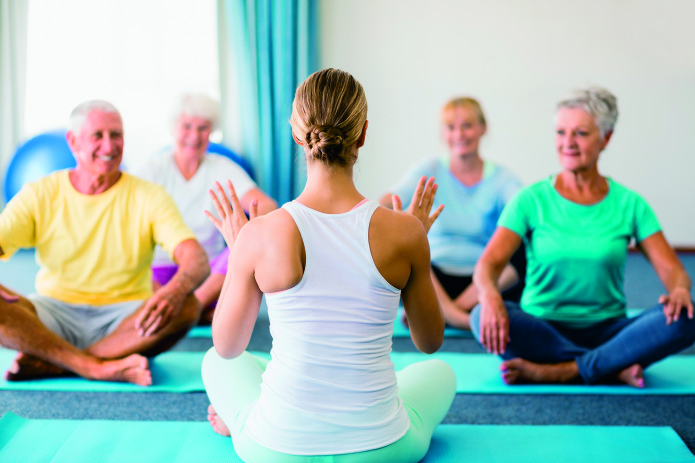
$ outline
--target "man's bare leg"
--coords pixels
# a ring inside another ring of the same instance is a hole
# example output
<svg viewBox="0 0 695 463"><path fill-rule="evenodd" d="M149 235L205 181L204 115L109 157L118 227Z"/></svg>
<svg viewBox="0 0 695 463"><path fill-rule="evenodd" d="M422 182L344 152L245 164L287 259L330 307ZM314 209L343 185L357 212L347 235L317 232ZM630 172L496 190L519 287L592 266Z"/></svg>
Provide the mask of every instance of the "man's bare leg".
<svg viewBox="0 0 695 463"><path fill-rule="evenodd" d="M27 356L38 358L64 370L68 370L88 379L97 380L129 382L145 386L151 384L151 374L148 368L147 359L139 355L133 355L117 360L106 361L82 351L61 338L43 325L39 319L32 303L27 299L0 285L0 290L19 297L16 302L8 302L0 297L0 345L21 352L10 370L5 377L11 380L29 379L22 375L22 357ZM32 371L30 376L35 375L37 371Z"/></svg>
<svg viewBox="0 0 695 463"><path fill-rule="evenodd" d="M69 376L76 375L72 371L64 369L44 360L39 357L22 352L19 352L8 369L5 371L4 378L8 381L19 381L33 379L37 379L53 377Z"/></svg>
<svg viewBox="0 0 695 463"><path fill-rule="evenodd" d="M506 384L511 384L527 382L536 383L564 383L569 382L579 377L579 371L576 361L563 362L555 364L538 364L520 358L516 358L502 363L500 369L502 372L502 377ZM631 386L642 388L644 384L642 375L643 371L640 365L635 364L623 370L616 375L617 379Z"/></svg>
<svg viewBox="0 0 695 463"><path fill-rule="evenodd" d="M231 437L231 434L227 426L221 418L216 412L211 403L208 408L208 414L207 418L216 433L226 437Z"/></svg>
<svg viewBox="0 0 695 463"><path fill-rule="evenodd" d="M130 315L111 333L87 348L87 353L100 358L120 358L131 354L138 353L149 357L157 355L169 349L185 335L197 323L200 312L200 304L193 294L187 296L178 315L163 328L150 336L141 336L136 328L135 324L138 316L144 307L144 303L140 308Z"/></svg>

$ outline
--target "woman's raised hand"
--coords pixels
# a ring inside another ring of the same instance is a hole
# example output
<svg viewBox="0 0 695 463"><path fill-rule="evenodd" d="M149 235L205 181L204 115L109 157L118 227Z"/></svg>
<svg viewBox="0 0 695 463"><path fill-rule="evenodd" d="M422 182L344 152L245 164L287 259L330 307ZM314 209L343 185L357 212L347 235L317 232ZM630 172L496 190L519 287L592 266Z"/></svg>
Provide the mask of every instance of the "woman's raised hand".
<svg viewBox="0 0 695 463"><path fill-rule="evenodd" d="M427 233L432 225L441 213L444 207L443 203L430 215L431 208L432 208L437 188L434 177L427 178L426 176L423 176L418 183L411 202L407 212L418 218L424 226ZM396 195L392 195L393 209L397 211L402 211L402 204L400 198Z"/></svg>
<svg viewBox="0 0 695 463"><path fill-rule="evenodd" d="M253 200L249 214L250 219L247 219L231 181L227 179L227 184L230 194L228 198L219 182L215 182L216 189L220 197L219 199L213 190L209 190L216 211L219 217L219 219L207 210L204 211L206 215L223 236L229 248L231 249L240 231L247 222L257 217L258 213L258 200Z"/></svg>

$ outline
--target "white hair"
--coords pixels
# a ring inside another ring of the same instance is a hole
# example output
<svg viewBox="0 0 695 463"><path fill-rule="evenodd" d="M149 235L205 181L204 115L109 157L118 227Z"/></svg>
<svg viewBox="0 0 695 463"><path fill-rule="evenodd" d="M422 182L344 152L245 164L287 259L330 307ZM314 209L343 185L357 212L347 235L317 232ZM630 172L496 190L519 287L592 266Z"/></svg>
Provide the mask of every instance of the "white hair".
<svg viewBox="0 0 695 463"><path fill-rule="evenodd" d="M171 115L171 127L175 129L176 123L180 116L185 115L191 117L196 117L210 121L212 131L218 128L220 111L218 103L206 94L198 93L186 93L181 96L172 110Z"/></svg>
<svg viewBox="0 0 695 463"><path fill-rule="evenodd" d="M602 137L613 132L618 116L617 99L611 92L604 88L596 86L591 87L576 89L570 92L557 104L556 109L567 108L578 108L582 109L592 116L600 131Z"/></svg>
<svg viewBox="0 0 695 463"><path fill-rule="evenodd" d="M113 113L118 114L120 118L120 113L114 105L104 100L90 100L80 104L74 108L70 115L68 130L77 134L80 132L89 114L94 111L101 111L109 114Z"/></svg>

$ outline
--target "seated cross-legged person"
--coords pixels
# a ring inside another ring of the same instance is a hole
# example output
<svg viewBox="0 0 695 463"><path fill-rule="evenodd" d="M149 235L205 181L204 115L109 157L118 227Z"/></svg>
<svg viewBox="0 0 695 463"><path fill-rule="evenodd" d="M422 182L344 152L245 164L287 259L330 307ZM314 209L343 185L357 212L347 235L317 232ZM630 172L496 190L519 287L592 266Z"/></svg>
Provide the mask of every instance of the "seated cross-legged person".
<svg viewBox="0 0 695 463"><path fill-rule="evenodd" d="M502 376L506 383L582 381L587 384L618 380L636 387L644 387L643 370L654 363L695 343L695 322L690 292L691 282L678 258L666 241L653 211L642 197L598 172L599 155L609 143L618 114L616 98L605 89L593 87L574 92L560 102L556 114L556 148L563 171L521 191L505 208L494 234L477 265L474 275L481 302L471 313L471 325L475 336L487 349L503 357ZM659 304L635 318L627 318L623 279L628 246L633 239L655 269L669 294L659 297ZM526 245L528 264L526 285L520 304L503 302L495 281L522 239Z"/></svg>
<svg viewBox="0 0 695 463"><path fill-rule="evenodd" d="M392 207L393 202L392 195L407 199L411 196L419 180L423 175L436 177L439 183L434 207L446 203L446 210L432 227L429 238L432 261L431 277L447 324L462 329L470 329L469 319L471 310L478 302L477 290L472 283L473 268L494 231L498 219L505 206L521 187L521 181L508 169L483 159L480 154L480 143L487 130L486 118L478 101L469 97L451 99L441 110L442 126L442 135L449 149L449 155L446 159L429 158L415 166L379 200L384 207ZM500 278L500 287L504 290L503 299L518 302L523 285L526 264L522 248L513 257ZM410 205L406 201L402 207Z"/></svg>
<svg viewBox="0 0 695 463"><path fill-rule="evenodd" d="M203 307L200 323L207 324L211 322L215 305L221 289L227 269L228 251L221 235L204 215L203 210L212 210L213 205L208 193L209 187L216 181L223 182L229 178L236 187L244 210L249 211L253 203L257 205L258 213L262 215L277 208L275 201L264 193L240 166L225 156L207 152L210 133L218 126L219 108L217 102L203 94L185 94L178 101L173 113L173 134L174 144L172 150L156 157L135 171L134 174L144 179L163 186L172 197L187 224L193 232L208 256L211 266L211 274L194 293ZM177 271L177 265L166 250L158 245L153 263L153 274L155 287L166 284Z"/></svg>
<svg viewBox="0 0 695 463"><path fill-rule="evenodd" d="M21 247L35 247L40 268L36 278L37 293L24 297L0 285L0 345L20 352L5 374L6 380L19 380L73 373L94 380L124 381L146 386L152 382L146 356L154 356L169 348L197 322L201 307L192 293L210 272L207 257L182 218L170 196L159 186L134 177L120 170L124 141L121 116L114 106L104 101L94 100L79 105L71 114L68 142L78 164L73 170L58 171L38 181L25 185L0 214L0 255L5 260ZM180 265L170 282L152 293L150 267L156 242L161 244Z"/></svg>
<svg viewBox="0 0 695 463"><path fill-rule="evenodd" d="M247 222L229 181L230 200L218 184L216 190L220 198L213 221L219 227L231 249L231 263L212 326L214 346L203 359L202 376L210 400L209 419L216 432L231 437L238 456L246 463L265 462L406 463L420 461L428 450L433 432L446 414L455 396L455 376L450 366L439 359L420 361L396 372L390 356L394 321L401 296L411 324L411 335L417 348L428 354L437 350L443 342L444 323L429 273L427 231L442 208L430 215L435 179L421 180L409 213L389 210L359 194L353 180L353 168L367 133L367 101L361 85L348 72L328 68L313 74L297 89L290 121L295 139L303 148L307 166L307 183L301 195L281 209ZM265 292L273 344L270 361L245 352Z"/></svg>

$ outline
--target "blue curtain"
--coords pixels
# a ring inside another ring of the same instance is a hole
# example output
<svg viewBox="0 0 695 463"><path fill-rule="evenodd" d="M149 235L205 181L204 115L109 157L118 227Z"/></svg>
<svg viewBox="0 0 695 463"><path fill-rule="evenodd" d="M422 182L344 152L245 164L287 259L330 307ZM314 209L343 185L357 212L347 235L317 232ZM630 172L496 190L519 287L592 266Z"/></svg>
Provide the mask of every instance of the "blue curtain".
<svg viewBox="0 0 695 463"><path fill-rule="evenodd" d="M240 149L245 157L250 160L255 169L259 186L281 204L295 198L303 189L306 179L303 157L293 141L289 121L294 94L298 85L316 69L317 55L316 27L317 23L317 0L218 0L222 113L225 144Z"/></svg>

